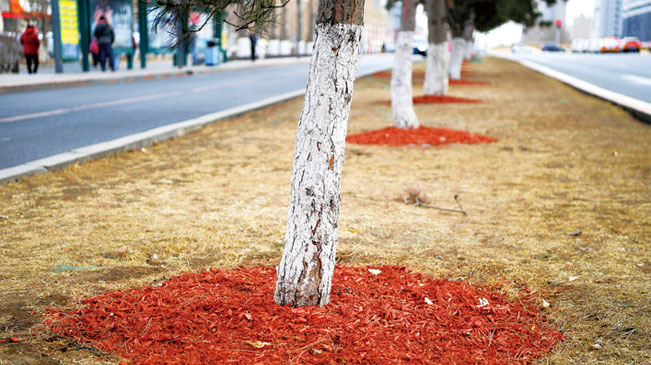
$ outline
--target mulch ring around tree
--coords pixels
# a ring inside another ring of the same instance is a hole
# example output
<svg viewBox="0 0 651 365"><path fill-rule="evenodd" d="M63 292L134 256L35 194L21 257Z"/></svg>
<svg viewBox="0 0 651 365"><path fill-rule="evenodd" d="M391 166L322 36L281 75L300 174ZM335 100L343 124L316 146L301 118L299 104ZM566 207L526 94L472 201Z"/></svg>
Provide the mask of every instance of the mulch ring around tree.
<svg viewBox="0 0 651 365"><path fill-rule="evenodd" d="M552 350L565 337L548 323L546 317L533 303L539 299L521 285L519 299L511 302L495 288L471 285L465 282L434 279L398 266L362 267L337 266L333 278L330 305L295 308L279 306L272 300L276 277L274 268L261 266L231 270L212 270L196 273L187 273L150 287L110 292L81 301L81 307L75 310L50 310L46 322L55 333L72 338L90 347L116 355L132 363L173 363L196 364L229 362L244 363L327 363L344 362L391 363L411 361L445 363L528 363Z"/></svg>
<svg viewBox="0 0 651 365"><path fill-rule="evenodd" d="M487 85L488 83L480 81L476 81L464 79L449 79L449 85L469 85L476 86Z"/></svg>
<svg viewBox="0 0 651 365"><path fill-rule="evenodd" d="M455 103L481 103L481 100L466 98L462 98L446 95L424 95L422 96L417 96L412 99L414 104L432 104Z"/></svg>
<svg viewBox="0 0 651 365"><path fill-rule="evenodd" d="M346 139L347 143L360 144L385 145L395 146L408 145L438 146L457 143L466 144L485 143L496 142L497 140L491 137L473 134L465 131L461 131L445 128L437 128L422 126L412 129L405 129L394 127L388 127L383 129L370 131L357 134L349 135Z"/></svg>
<svg viewBox="0 0 651 365"><path fill-rule="evenodd" d="M447 95L425 95L421 96L417 96L412 98L412 102L415 104L448 104L463 103L472 104L481 103L482 101L477 99L465 98L456 97ZM391 100L385 100L377 102L378 104L391 106Z"/></svg>
<svg viewBox="0 0 651 365"><path fill-rule="evenodd" d="M382 71L384 72L379 72L375 73L372 75L373 77L384 78L390 78L391 76L391 71ZM424 79L426 73L422 72L413 72L412 75L412 79ZM475 76L474 71L469 71L463 70L461 73L462 78L466 78ZM449 79L450 83L452 83L453 79ZM485 84L480 82L476 81L479 84ZM458 80L455 80L455 84Z"/></svg>

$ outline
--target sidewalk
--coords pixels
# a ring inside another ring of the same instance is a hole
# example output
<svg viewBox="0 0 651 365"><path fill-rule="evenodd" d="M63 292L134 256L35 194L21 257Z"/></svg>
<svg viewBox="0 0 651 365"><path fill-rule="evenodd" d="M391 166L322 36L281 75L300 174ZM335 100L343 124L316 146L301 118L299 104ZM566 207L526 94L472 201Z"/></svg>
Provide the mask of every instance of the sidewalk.
<svg viewBox="0 0 651 365"><path fill-rule="evenodd" d="M0 75L0 94L10 92L16 92L85 85L124 82L131 82L144 79L155 79L196 74L201 74L260 67L285 65L309 62L310 57L285 57L283 58L275 58L261 59L254 62L247 60L234 60L215 66L187 66L180 68L173 66L170 60L161 61L157 60L152 61L148 60L147 69L141 69L138 63L134 63L134 69L128 70L123 67L114 72L93 70L84 74L77 63L64 64L64 73L56 74L52 65L43 65L39 69L39 73L35 75L25 73Z"/></svg>

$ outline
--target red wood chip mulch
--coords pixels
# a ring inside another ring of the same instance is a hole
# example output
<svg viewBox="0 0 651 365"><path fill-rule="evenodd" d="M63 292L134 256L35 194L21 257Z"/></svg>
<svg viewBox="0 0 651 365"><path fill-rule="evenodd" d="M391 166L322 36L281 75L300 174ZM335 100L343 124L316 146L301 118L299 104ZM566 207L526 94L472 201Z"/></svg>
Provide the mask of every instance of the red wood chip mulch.
<svg viewBox="0 0 651 365"><path fill-rule="evenodd" d="M391 76L391 72L389 71L384 71L382 72L378 72L373 74L372 76L382 78L390 78ZM474 71L468 70L462 70L461 74L463 78L464 77L470 77L474 76ZM412 75L412 79L419 78L423 78L425 77L425 73L421 72L413 72ZM450 79L450 83L454 80Z"/></svg>
<svg viewBox="0 0 651 365"><path fill-rule="evenodd" d="M447 95L424 95L422 96L413 97L413 103L416 104L441 103L481 103L481 100L467 98L463 98L455 97Z"/></svg>
<svg viewBox="0 0 651 365"><path fill-rule="evenodd" d="M406 145L430 145L435 146L458 143L467 144L496 142L497 140L491 137L473 134L465 131L460 131L444 128L436 128L421 126L419 128L413 129L404 129L395 127L391 127L350 135L346 139L347 143L360 144L389 145L393 146Z"/></svg>
<svg viewBox="0 0 651 365"><path fill-rule="evenodd" d="M82 307L72 311L50 310L47 323L55 333L70 337L101 350L113 353L132 363L202 364L230 362L241 363L308 363L363 362L376 364L403 363L408 361L463 364L480 363L528 363L548 352L564 338L531 302L535 299L525 288L521 299L512 303L492 288L472 285L465 282L433 279L402 267L384 266L374 268L337 266L333 280L330 304L323 307L290 308L277 305L272 298L276 279L275 270L269 267L257 267L183 274L158 286L110 292L81 301Z"/></svg>
<svg viewBox="0 0 651 365"><path fill-rule="evenodd" d="M458 79L449 79L449 85L478 85L476 86L482 85L486 85L487 83L488 82L475 81L462 79L456 80Z"/></svg>

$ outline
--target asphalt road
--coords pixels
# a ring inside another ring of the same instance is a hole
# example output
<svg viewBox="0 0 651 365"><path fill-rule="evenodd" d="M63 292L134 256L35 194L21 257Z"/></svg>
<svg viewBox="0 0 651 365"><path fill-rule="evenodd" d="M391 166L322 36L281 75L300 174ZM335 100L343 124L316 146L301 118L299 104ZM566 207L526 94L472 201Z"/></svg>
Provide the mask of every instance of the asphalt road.
<svg viewBox="0 0 651 365"><path fill-rule="evenodd" d="M292 65L254 68L242 70L155 80L145 80L122 84L86 86L0 95L0 170L97 143L107 141L261 100L306 87L309 65L304 63ZM359 58L358 72L389 68L393 59L391 55Z"/></svg>
<svg viewBox="0 0 651 365"><path fill-rule="evenodd" d="M651 102L651 54L625 54L597 54L541 52L529 54L511 54L510 56L517 59L531 61L577 78L605 89L647 102Z"/></svg>

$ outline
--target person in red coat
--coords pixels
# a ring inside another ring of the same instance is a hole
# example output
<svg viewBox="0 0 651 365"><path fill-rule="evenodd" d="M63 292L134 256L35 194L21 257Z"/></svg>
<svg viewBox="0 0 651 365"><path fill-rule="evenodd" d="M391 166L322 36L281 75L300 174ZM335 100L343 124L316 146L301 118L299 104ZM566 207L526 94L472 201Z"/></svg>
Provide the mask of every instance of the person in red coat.
<svg viewBox="0 0 651 365"><path fill-rule="evenodd" d="M23 52L25 56L27 65L28 73L37 73L38 68L39 64L38 51L40 45L40 41L35 27L30 23L26 28L25 32L21 35L20 42L23 46Z"/></svg>

